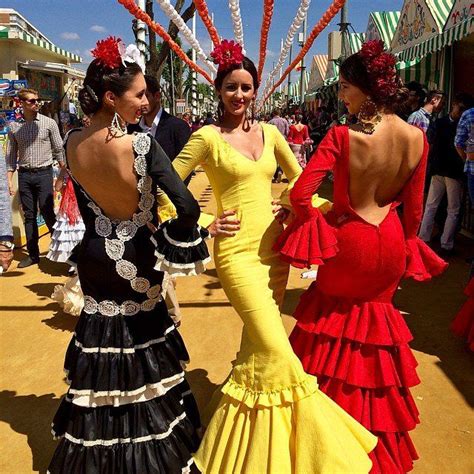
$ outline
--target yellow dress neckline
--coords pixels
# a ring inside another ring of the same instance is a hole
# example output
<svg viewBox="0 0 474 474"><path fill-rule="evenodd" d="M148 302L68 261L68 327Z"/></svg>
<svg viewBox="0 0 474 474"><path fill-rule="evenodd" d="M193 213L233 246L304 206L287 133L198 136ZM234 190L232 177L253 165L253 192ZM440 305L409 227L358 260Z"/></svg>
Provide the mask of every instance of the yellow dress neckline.
<svg viewBox="0 0 474 474"><path fill-rule="evenodd" d="M228 142L218 130L211 125L207 126L211 129L216 133L225 144L237 153L250 162L257 163L261 161L265 154L267 143L267 138L265 134L265 127L261 124L259 124L262 132L263 142L263 146L261 154L257 160L250 158L246 155L240 151L234 146Z"/></svg>

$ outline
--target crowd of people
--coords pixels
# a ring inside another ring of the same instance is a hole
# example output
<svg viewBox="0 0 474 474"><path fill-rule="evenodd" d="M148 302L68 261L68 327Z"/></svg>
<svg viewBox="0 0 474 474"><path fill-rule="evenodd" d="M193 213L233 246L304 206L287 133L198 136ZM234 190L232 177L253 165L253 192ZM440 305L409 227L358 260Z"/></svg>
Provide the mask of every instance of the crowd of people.
<svg viewBox="0 0 474 474"><path fill-rule="evenodd" d="M446 191L449 205L440 244L447 257L451 255L458 226L462 192L467 173L472 202L474 171L473 102L469 94L457 93L447 117L434 118L443 107L445 94L438 90L427 92L413 83L404 88L396 75L394 60L379 41L370 41L340 65L339 98L348 110L344 125L322 106L312 116L297 112L286 118L276 109L268 120L255 121L251 113L259 85L257 68L236 46L225 51L227 41L216 47L218 70L214 83L219 102L217 116L195 124L164 111L158 80L144 74L142 63L122 59L118 40L99 42L79 95L82 112L89 118L87 126L72 129L62 141L56 122L40 113L38 93L30 88L19 92L24 118L11 127L6 158L0 170L0 263L6 272L13 258L10 197L13 192L13 174L18 171L20 199L25 219L28 256L17 265L22 269L40 262L36 216L39 208L52 235L49 258L78 268L74 282L57 291L58 299L79 317L64 363L69 387L54 418L52 431L59 441L49 467L49 473L182 473L196 468L203 473L353 472L408 473L418 456L409 434L420 420L409 388L419 383L409 327L391 301L403 277L424 281L441 274L448 264L428 246L441 198ZM229 301L244 323L241 345L228 377L210 401L210 416L205 431L183 368L188 356L179 327L179 306L174 289L177 276L200 274L210 260L206 239L214 238L214 259L219 279ZM304 292L294 315L298 323L288 339L280 315L290 264L300 269L318 265L317 280ZM200 207L186 185L198 165L207 173L219 214L207 229L199 227ZM470 300L452 329L474 341L474 317L471 280ZM315 195L326 174L332 173L334 185L333 205L329 212L316 204ZM57 217L53 208L53 160L62 168L56 187L64 194ZM272 198L272 181L281 181L283 175L288 183L278 200ZM429 193L423 213L424 189Z"/></svg>

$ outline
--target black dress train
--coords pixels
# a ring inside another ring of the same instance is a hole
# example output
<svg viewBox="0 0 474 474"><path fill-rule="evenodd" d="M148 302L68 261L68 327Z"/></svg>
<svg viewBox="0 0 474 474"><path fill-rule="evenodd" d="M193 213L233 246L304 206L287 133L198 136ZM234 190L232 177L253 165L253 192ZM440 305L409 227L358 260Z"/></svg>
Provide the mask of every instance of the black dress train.
<svg viewBox="0 0 474 474"><path fill-rule="evenodd" d="M49 473L83 474L176 473L188 472L192 463L192 454L199 446L196 431L200 424L196 403L185 379L183 365L188 359L188 353L161 296L162 270L179 274L194 274L202 270L209 256L204 240L208 233L198 227L199 206L173 169L168 158L150 134L136 134L133 141L135 170L138 178L139 208L129 221L110 220L75 180L74 187L86 230L78 257L78 268L85 304L66 354L65 368L70 386L53 421L53 435L60 440L49 466ZM178 217L160 226L154 237L146 224L150 222L156 226L156 186L164 190L176 207Z"/></svg>

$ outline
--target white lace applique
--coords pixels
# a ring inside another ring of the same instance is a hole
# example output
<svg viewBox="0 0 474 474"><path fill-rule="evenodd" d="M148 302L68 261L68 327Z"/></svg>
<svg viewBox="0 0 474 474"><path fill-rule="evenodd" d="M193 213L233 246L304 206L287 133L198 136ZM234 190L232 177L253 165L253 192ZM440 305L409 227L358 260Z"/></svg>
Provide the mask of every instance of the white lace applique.
<svg viewBox="0 0 474 474"><path fill-rule="evenodd" d="M138 229L137 225L132 221L123 221L117 226L116 231L117 237L122 241L129 241L135 236Z"/></svg>
<svg viewBox="0 0 474 474"><path fill-rule="evenodd" d="M100 215L96 217L95 224L95 229L98 235L105 238L110 236L112 232L112 224L110 220L106 217L102 215Z"/></svg>
<svg viewBox="0 0 474 474"><path fill-rule="evenodd" d="M153 286L146 292L148 298L153 299L154 299L158 298L161 292L161 285L158 284Z"/></svg>
<svg viewBox="0 0 474 474"><path fill-rule="evenodd" d="M153 181L151 177L147 175L147 163L145 155L149 152L151 144L151 138L146 134L141 133L136 135L133 140L133 146L136 156L134 160L134 168L139 178L137 186L140 196L138 207L139 211L134 214L131 220L122 221L118 220L112 220L103 214L102 210L92 201L84 190L82 190L88 201L88 206L96 214L95 229L98 235L105 238L105 251L109 258L116 262L116 270L119 276L130 281L133 290L143 294L150 290L150 282L145 278L137 277L137 267L132 263L122 258L125 252L125 243L133 239L139 228L145 225L153 219L153 215L151 211L155 201L152 193ZM109 316L120 314L136 314L140 309L140 304L129 300L120 306L111 301L102 301L99 308L96 302L89 296L85 296L85 312L91 314L97 312ZM149 299L144 302L147 309L156 304L155 297L151 303ZM115 232L117 238L108 238ZM155 295L155 290L151 293Z"/></svg>
<svg viewBox="0 0 474 474"><path fill-rule="evenodd" d="M117 305L114 301L108 300L102 300L98 305L98 312L106 316L114 316L119 315L120 311Z"/></svg>
<svg viewBox="0 0 474 474"><path fill-rule="evenodd" d="M118 239L106 239L105 243L105 247L107 255L113 260L116 261L122 258L125 250L125 247L124 242Z"/></svg>
<svg viewBox="0 0 474 474"><path fill-rule="evenodd" d="M120 276L125 279L130 281L134 279L137 275L137 270L136 266L132 263L126 260L119 260L116 264L116 270L119 275Z"/></svg>
<svg viewBox="0 0 474 474"><path fill-rule="evenodd" d="M152 207L154 203L154 198L151 194L145 193L143 193L139 203L139 208L143 211L149 211Z"/></svg>
<svg viewBox="0 0 474 474"><path fill-rule="evenodd" d="M145 278L140 277L136 277L131 281L131 285L134 290L139 293L147 293L150 288L150 281Z"/></svg>
<svg viewBox="0 0 474 474"><path fill-rule="evenodd" d="M136 171L138 175L143 176L146 174L147 166L146 160L145 156L141 155L139 155L135 160L134 166Z"/></svg>
<svg viewBox="0 0 474 474"><path fill-rule="evenodd" d="M141 303L136 302L131 300L127 300L120 304L110 300L105 300L100 303L90 296L86 295L84 298L84 312L88 314L99 314L110 317L116 316L120 314L126 316L134 316L140 311L151 311L155 309L156 305L162 300L161 296L153 299L147 299Z"/></svg>
<svg viewBox="0 0 474 474"><path fill-rule="evenodd" d="M151 144L151 139L149 135L145 133L137 133L134 138L133 143L133 147L137 155L146 155L148 152L150 148Z"/></svg>

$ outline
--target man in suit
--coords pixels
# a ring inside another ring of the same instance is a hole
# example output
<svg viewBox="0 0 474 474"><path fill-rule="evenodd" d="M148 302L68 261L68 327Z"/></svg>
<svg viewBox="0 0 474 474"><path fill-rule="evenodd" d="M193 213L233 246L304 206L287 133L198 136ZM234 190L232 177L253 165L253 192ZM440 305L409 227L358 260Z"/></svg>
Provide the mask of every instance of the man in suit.
<svg viewBox="0 0 474 474"><path fill-rule="evenodd" d="M147 90L146 94L149 104L143 111L143 116L138 124L129 126L129 132L148 132L155 138L171 161L178 155L189 139L191 132L190 127L185 121L171 115L162 108L160 87L156 78L149 75L145 75Z"/></svg>

